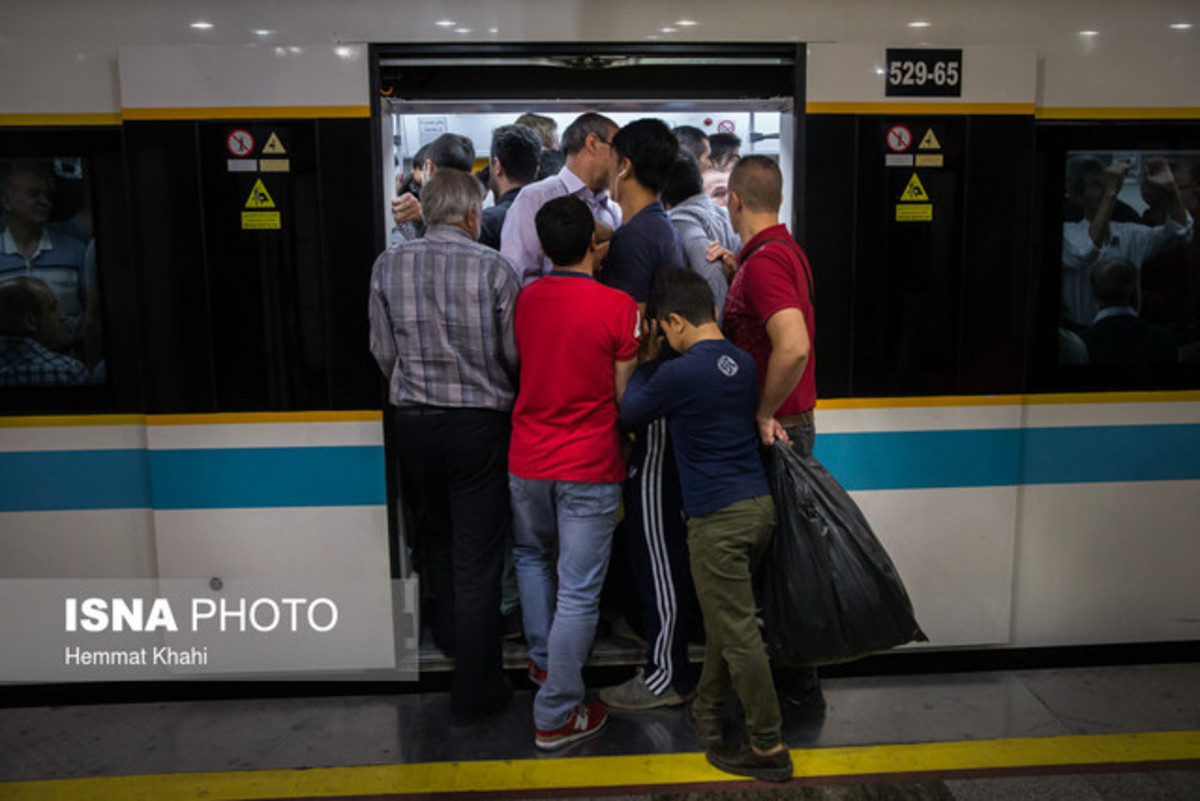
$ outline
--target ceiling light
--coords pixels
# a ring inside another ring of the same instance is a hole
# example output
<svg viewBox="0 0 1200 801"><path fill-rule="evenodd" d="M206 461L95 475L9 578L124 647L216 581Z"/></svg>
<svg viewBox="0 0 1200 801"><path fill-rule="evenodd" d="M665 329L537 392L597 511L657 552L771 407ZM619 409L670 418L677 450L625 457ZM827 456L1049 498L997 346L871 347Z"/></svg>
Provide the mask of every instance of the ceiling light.
<svg viewBox="0 0 1200 801"><path fill-rule="evenodd" d="M661 32L665 34L672 34L678 32L678 29L673 27L668 26L661 28Z"/></svg>
<svg viewBox="0 0 1200 801"><path fill-rule="evenodd" d="M461 27L457 27L454 32L461 34L471 33L471 28Z"/></svg>
<svg viewBox="0 0 1200 801"><path fill-rule="evenodd" d="M913 28L924 28L929 27L931 23L927 21L918 20L908 23L908 27Z"/></svg>
<svg viewBox="0 0 1200 801"><path fill-rule="evenodd" d="M354 52L353 48L346 46L340 46L335 48L335 54L340 57L348 59L354 55Z"/></svg>
<svg viewBox="0 0 1200 801"><path fill-rule="evenodd" d="M699 24L697 21L689 19L682 19L675 22L674 24L681 27L690 27L695 26Z"/></svg>
<svg viewBox="0 0 1200 801"><path fill-rule="evenodd" d="M491 34L498 34L499 30L498 28L492 27L494 28L489 28L488 31Z"/></svg>
<svg viewBox="0 0 1200 801"><path fill-rule="evenodd" d="M214 27L213 23L202 21L192 22L190 26L195 29L205 30L210 29Z"/></svg>
<svg viewBox="0 0 1200 801"><path fill-rule="evenodd" d="M885 71L882 67L876 66L875 69L875 73L878 75L884 75Z"/></svg>
<svg viewBox="0 0 1200 801"><path fill-rule="evenodd" d="M267 36L273 33L271 30L263 29L258 29L253 32L258 36Z"/></svg>
<svg viewBox="0 0 1200 801"><path fill-rule="evenodd" d="M437 26L444 27L452 27L458 24L454 20L443 19L445 20L440 20L435 23Z"/></svg>
<svg viewBox="0 0 1200 801"><path fill-rule="evenodd" d="M1094 37L1099 35L1099 32L1094 30L1085 30L1079 32L1079 36L1090 37Z"/></svg>
<svg viewBox="0 0 1200 801"><path fill-rule="evenodd" d="M1172 30L1189 30L1194 26L1190 23L1174 23L1169 26Z"/></svg>

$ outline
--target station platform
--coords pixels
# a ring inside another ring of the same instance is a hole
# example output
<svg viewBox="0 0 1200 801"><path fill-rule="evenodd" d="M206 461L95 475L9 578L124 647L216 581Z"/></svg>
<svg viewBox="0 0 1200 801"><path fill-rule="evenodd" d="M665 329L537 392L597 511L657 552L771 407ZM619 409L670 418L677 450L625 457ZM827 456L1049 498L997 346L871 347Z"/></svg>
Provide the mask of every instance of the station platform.
<svg viewBox="0 0 1200 801"><path fill-rule="evenodd" d="M792 749L796 778L779 786L720 774L707 764L681 708L611 715L604 732L550 756L535 749L530 708L533 690L514 670L514 699L502 713L471 727L450 726L448 693L429 690L352 695L154 702L20 706L0 710L0 800L13 801L152 799L209 799L615 798L638 799L925 799L973 801L992 799L1200 799L1200 662L1133 666L828 678L823 681L828 707L822 717L785 707L785 738Z"/></svg>

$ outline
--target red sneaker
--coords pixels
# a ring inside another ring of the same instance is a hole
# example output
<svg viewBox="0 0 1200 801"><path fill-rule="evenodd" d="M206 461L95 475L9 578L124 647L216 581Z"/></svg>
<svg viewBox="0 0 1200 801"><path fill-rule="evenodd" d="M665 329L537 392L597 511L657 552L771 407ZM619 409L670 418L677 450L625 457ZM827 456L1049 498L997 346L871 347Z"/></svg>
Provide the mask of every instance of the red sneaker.
<svg viewBox="0 0 1200 801"><path fill-rule="evenodd" d="M603 728L607 719L607 711L602 703L594 702L581 705L574 710L565 725L553 730L537 730L535 742L537 747L543 750L557 750L596 734Z"/></svg>
<svg viewBox="0 0 1200 801"><path fill-rule="evenodd" d="M528 679L534 684L540 687L544 685L548 675L548 671L539 668L531 658L528 662L527 673Z"/></svg>

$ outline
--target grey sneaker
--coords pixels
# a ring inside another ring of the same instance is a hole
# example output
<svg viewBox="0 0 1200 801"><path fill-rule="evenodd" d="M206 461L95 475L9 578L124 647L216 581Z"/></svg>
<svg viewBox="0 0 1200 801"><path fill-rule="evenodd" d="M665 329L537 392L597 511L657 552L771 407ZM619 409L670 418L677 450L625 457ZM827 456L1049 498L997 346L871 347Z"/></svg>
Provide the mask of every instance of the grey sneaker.
<svg viewBox="0 0 1200 801"><path fill-rule="evenodd" d="M610 707L625 710L643 710L664 707L674 707L686 703L688 699L681 696L671 687L660 694L655 694L647 686L643 677L643 671L640 667L632 678L621 684L601 689L598 694L601 701Z"/></svg>

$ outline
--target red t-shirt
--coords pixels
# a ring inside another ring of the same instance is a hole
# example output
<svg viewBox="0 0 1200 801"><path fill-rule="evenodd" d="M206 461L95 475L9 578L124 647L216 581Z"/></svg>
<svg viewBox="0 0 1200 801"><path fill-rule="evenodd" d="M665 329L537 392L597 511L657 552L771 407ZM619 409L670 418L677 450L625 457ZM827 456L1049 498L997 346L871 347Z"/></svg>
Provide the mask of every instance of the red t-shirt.
<svg viewBox="0 0 1200 801"><path fill-rule="evenodd" d="M815 318L809 288L809 265L799 246L785 242L762 242L772 238L792 240L786 226L780 224L762 231L745 244L741 253L749 255L733 278L726 301L723 320L726 336L734 345L752 354L758 369L760 395L766 379L768 362L772 348L766 328L767 320L778 311L789 308L799 309L804 317L810 342L815 343ZM797 386L776 412L776 417L788 416L814 408L817 399L815 383L815 344L811 343L809 357L804 372Z"/></svg>
<svg viewBox="0 0 1200 801"><path fill-rule="evenodd" d="M632 360L637 353L640 322L637 306L628 294L605 286L583 274L556 271L535 281L521 291L516 302L514 329L521 364L518 395L513 412L513 429L509 455L509 471L523 479L589 482L620 482L626 473L620 454L617 407L614 388L614 361Z"/></svg>

